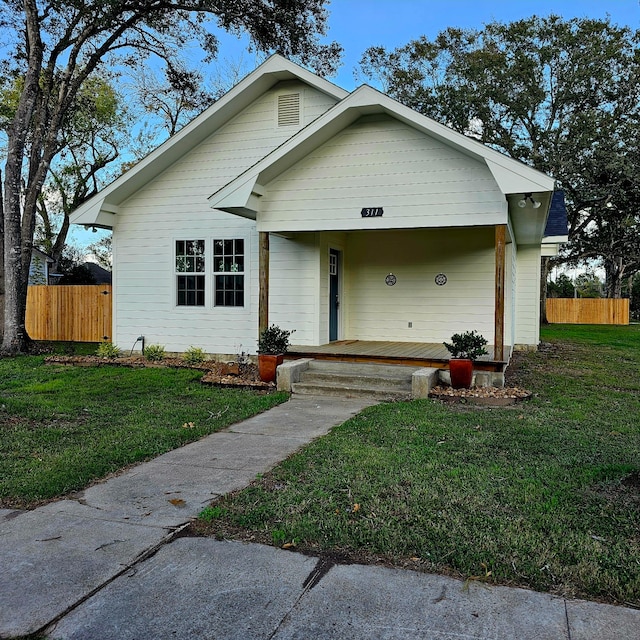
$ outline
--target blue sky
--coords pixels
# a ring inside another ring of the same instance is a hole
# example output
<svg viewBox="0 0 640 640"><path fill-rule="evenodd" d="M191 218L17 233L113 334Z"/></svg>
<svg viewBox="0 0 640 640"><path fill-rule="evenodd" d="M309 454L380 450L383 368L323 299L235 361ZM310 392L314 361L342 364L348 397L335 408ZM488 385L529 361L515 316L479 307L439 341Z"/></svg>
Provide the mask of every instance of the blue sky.
<svg viewBox="0 0 640 640"><path fill-rule="evenodd" d="M610 0L606 1L590 0L495 0L491 2L477 0L331 0L328 39L337 41L344 47L343 64L337 76L331 80L342 87L351 91L358 85L352 74L364 50L373 45L380 45L390 48L398 47L422 35L433 37L440 31L450 26L469 28L481 28L483 24L494 20L508 22L533 15L545 16L554 13L566 18L579 17L604 18L608 13L614 23L640 29L640 4L638 0ZM219 56L235 60L243 49L243 43L232 36L223 36Z"/></svg>

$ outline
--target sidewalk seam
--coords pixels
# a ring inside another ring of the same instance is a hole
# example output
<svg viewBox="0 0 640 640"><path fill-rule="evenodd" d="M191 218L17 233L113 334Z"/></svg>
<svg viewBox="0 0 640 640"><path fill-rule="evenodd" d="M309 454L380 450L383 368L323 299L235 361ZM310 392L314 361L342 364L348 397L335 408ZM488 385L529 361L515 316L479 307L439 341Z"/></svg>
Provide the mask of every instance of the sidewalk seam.
<svg viewBox="0 0 640 640"><path fill-rule="evenodd" d="M176 527L157 543L139 554L134 560L126 564L121 570L70 605L63 611L58 614L51 620L29 635L36 636L52 631L57 623L63 618L107 586L139 564L145 561L156 554L162 547L171 542L183 532L191 523L187 522Z"/></svg>
<svg viewBox="0 0 640 640"><path fill-rule="evenodd" d="M570 624L569 619L567 602L566 598L564 599L563 600L565 613L565 617L567 628L567 636L568 640L572 640Z"/></svg>
<svg viewBox="0 0 640 640"><path fill-rule="evenodd" d="M312 590L336 564L335 562L322 557L318 557L318 561L303 583L303 589L290 608L277 625L272 633L268 636L267 640L273 640L277 634L299 604L306 594Z"/></svg>

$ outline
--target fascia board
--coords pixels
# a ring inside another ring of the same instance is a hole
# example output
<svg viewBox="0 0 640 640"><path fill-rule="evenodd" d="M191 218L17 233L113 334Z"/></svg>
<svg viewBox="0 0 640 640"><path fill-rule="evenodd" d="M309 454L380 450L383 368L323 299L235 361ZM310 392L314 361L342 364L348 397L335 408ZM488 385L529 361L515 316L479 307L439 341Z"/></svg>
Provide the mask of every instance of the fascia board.
<svg viewBox="0 0 640 640"><path fill-rule="evenodd" d="M81 224L90 225L96 223L105 203L105 198L97 194L71 213L69 217L70 222L74 224Z"/></svg>
<svg viewBox="0 0 640 640"><path fill-rule="evenodd" d="M257 173L253 173L240 182L234 181L228 184L209 198L209 203L212 208L230 212L254 219L256 218L257 200L264 192L263 188L257 184Z"/></svg>
<svg viewBox="0 0 640 640"><path fill-rule="evenodd" d="M559 244L567 243L569 240L568 235L563 235L565 236L547 236L543 238L543 243L547 243L552 244L556 243Z"/></svg>
<svg viewBox="0 0 640 640"><path fill-rule="evenodd" d="M292 137L257 163L208 198L210 207L227 211L232 207L247 207L252 191L244 188L247 183L266 185L308 154L358 118L362 113L349 100L349 96ZM247 199L241 202L243 196Z"/></svg>
<svg viewBox="0 0 640 640"><path fill-rule="evenodd" d="M354 122L362 115L383 111L377 99L380 94L364 84L356 90L297 133L245 172L213 194L209 198L210 203L213 208L221 208L217 203L221 195L235 190L238 183L244 184L247 174L254 175L261 184L267 184L277 177L310 152L330 139L340 131Z"/></svg>
<svg viewBox="0 0 640 640"><path fill-rule="evenodd" d="M559 255L560 249L560 245L556 244L550 244L543 243L541 246L541 257L554 257Z"/></svg>
<svg viewBox="0 0 640 640"><path fill-rule="evenodd" d="M511 159L504 158L502 162L498 162L493 159L485 158L486 163L503 194L528 193L545 191L546 192L552 192L555 185L555 180L546 175L516 161L510 161L516 164L516 168L512 163L508 165L503 161Z"/></svg>

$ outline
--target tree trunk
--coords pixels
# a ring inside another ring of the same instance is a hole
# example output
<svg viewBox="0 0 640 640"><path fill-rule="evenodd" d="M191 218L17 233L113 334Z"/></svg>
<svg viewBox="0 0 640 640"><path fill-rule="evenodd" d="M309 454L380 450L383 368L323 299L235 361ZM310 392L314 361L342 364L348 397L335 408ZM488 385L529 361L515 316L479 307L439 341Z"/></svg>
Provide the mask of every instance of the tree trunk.
<svg viewBox="0 0 640 640"><path fill-rule="evenodd" d="M1 352L8 355L26 352L29 340L25 327L26 302L28 279L28 268L31 252L33 235L23 243L21 192L24 153L36 102L40 89L39 83L42 65L43 45L40 36L38 20L38 10L35 0L25 0L24 5L28 50L28 67L24 79L24 85L14 118L7 131L7 156L5 171L3 208L4 256L4 331ZM30 176L35 169L30 166ZM26 274L24 268L27 264Z"/></svg>
<svg viewBox="0 0 640 640"><path fill-rule="evenodd" d="M623 264L623 260L620 256L619 258L606 259L604 262L606 283L605 290L605 294L607 298L622 298L622 281L625 268Z"/></svg>
<svg viewBox="0 0 640 640"><path fill-rule="evenodd" d="M5 182L4 241L4 330L1 350L3 354L12 355L25 352L28 344L28 337L25 327L26 301L28 278L28 269L25 275L23 268L22 241L19 198L20 194L19 185L12 184L9 179L11 172L9 168L9 164L15 164L10 155L7 164L7 177Z"/></svg>

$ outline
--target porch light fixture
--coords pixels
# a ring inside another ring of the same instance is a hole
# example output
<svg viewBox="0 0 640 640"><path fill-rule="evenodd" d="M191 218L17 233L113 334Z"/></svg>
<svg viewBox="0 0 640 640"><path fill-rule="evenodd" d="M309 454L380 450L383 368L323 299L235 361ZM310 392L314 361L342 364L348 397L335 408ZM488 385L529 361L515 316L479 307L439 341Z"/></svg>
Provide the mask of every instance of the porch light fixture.
<svg viewBox="0 0 640 640"><path fill-rule="evenodd" d="M518 201L518 207L523 208L527 207L527 200L531 201L530 202L535 210L541 206L541 202L534 200L531 193L524 193L522 199Z"/></svg>

